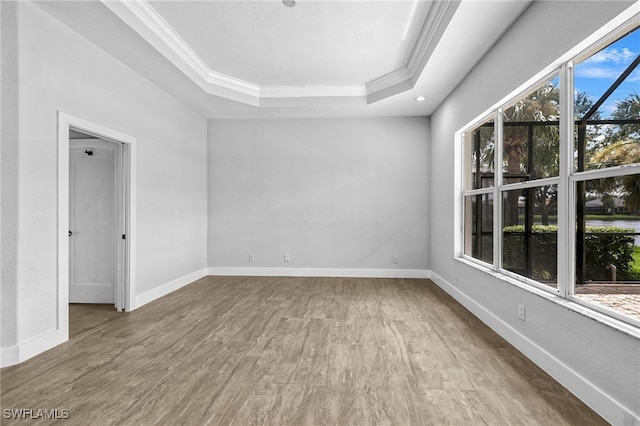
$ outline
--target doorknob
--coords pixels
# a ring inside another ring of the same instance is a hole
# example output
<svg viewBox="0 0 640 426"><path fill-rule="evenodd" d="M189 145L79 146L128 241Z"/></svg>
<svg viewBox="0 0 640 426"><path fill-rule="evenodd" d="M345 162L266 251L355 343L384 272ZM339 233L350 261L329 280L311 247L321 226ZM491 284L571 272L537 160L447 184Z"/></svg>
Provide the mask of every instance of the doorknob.
<svg viewBox="0 0 640 426"><path fill-rule="evenodd" d="M68 234L70 238L73 234L71 230L70 229Z"/></svg>

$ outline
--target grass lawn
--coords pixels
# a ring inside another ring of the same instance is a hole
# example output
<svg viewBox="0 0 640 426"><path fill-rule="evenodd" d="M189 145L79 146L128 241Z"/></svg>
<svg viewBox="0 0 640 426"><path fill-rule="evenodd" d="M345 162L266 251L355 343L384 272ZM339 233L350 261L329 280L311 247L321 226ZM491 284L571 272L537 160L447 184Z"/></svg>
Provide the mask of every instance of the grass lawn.
<svg viewBox="0 0 640 426"><path fill-rule="evenodd" d="M604 221L611 220L609 221L620 220L640 220L640 216L636 215L623 214L601 215L591 215L587 214L586 217L587 220L600 220Z"/></svg>
<svg viewBox="0 0 640 426"><path fill-rule="evenodd" d="M632 262L630 266L630 270L638 276L640 276L640 247L636 246L635 245L632 254Z"/></svg>

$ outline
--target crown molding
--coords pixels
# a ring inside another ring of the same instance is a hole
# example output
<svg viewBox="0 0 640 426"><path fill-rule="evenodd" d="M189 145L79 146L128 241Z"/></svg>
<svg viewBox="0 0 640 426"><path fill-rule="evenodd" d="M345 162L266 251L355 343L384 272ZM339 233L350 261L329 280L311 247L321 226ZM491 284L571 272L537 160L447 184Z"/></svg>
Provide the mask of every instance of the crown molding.
<svg viewBox="0 0 640 426"><path fill-rule="evenodd" d="M461 2L460 0L441 0L434 1L412 51L407 66L408 72L415 81L422 72L425 66Z"/></svg>
<svg viewBox="0 0 640 426"><path fill-rule="evenodd" d="M367 102L372 103L411 89L415 86L426 65L459 5L461 0L441 0L433 2L412 51L406 66L398 70L367 83Z"/></svg>
<svg viewBox="0 0 640 426"><path fill-rule="evenodd" d="M367 103L372 103L411 89L415 86L416 77L415 81L412 74L409 71L407 67L403 67L403 68L366 83L367 93Z"/></svg>
<svg viewBox="0 0 640 426"><path fill-rule="evenodd" d="M259 107L339 104L370 103L378 101L413 88L459 4L461 0L443 0L433 1L424 24L410 55L407 65L393 72L363 84L340 86L263 86L214 71L199 56L146 0L100 0L104 5L129 26L207 93Z"/></svg>
<svg viewBox="0 0 640 426"><path fill-rule="evenodd" d="M208 79L211 72L206 64L162 17L147 1L120 0L120 3L126 7L133 14L178 56L191 67L204 79ZM224 76L226 81L232 80L232 77Z"/></svg>
<svg viewBox="0 0 640 426"><path fill-rule="evenodd" d="M260 97L281 98L310 97L340 97L367 96L367 87L364 85L350 85L348 86L260 86Z"/></svg>

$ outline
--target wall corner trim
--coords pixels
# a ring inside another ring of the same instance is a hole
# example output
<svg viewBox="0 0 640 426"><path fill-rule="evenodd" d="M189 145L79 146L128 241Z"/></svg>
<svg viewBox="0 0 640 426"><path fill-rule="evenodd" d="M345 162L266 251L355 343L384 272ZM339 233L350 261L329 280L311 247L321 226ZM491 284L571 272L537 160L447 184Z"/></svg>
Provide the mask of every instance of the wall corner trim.
<svg viewBox="0 0 640 426"><path fill-rule="evenodd" d="M272 276L295 277L334 277L357 278L429 278L429 271L420 269L362 269L340 268L279 268L257 267L208 267L208 275L217 276Z"/></svg>
<svg viewBox="0 0 640 426"><path fill-rule="evenodd" d="M57 329L17 345L3 348L0 353L0 366L2 368L20 363L27 360L60 344L68 340L68 333L61 329Z"/></svg>
<svg viewBox="0 0 640 426"><path fill-rule="evenodd" d="M595 385L531 340L516 330L507 323L495 315L433 271L429 271L429 276L432 281L497 333L581 400L611 424L640 425L640 415L631 411Z"/></svg>
<svg viewBox="0 0 640 426"><path fill-rule="evenodd" d="M207 274L207 269L203 268L156 287L141 294L135 296L135 305L132 309L136 309L142 306L194 282L206 276Z"/></svg>

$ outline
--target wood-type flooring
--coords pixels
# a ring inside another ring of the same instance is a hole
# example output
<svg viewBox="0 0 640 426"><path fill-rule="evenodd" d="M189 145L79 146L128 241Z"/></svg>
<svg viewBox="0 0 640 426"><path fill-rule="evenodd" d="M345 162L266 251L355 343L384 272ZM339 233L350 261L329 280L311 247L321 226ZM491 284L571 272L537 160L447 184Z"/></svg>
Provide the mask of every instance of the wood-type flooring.
<svg viewBox="0 0 640 426"><path fill-rule="evenodd" d="M71 306L71 340L23 363L0 370L1 409L68 410L68 418L51 421L1 419L2 424L119 425L491 425L600 425L605 421L436 286L430 280L388 279L258 277L207 277L129 313L118 313L104 307Z"/></svg>

